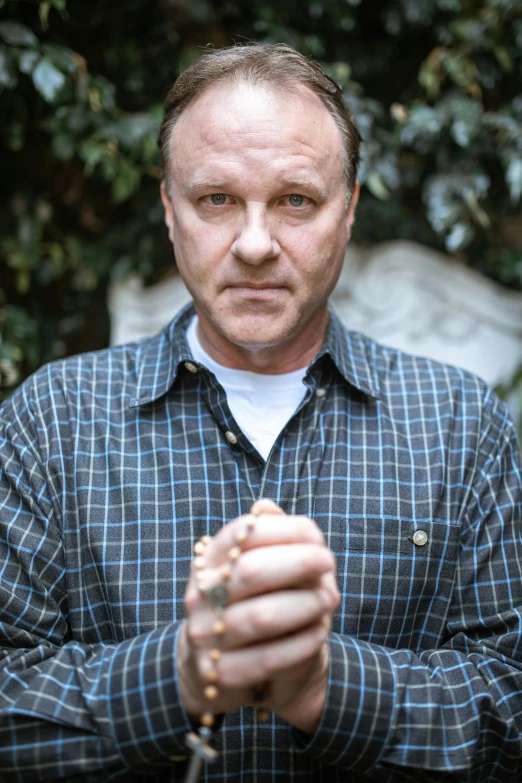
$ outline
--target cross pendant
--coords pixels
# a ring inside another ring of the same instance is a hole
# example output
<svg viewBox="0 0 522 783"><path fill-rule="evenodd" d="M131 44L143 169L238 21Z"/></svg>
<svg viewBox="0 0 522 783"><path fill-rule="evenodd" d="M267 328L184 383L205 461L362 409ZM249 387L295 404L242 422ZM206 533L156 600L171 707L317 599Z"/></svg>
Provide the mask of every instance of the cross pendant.
<svg viewBox="0 0 522 783"><path fill-rule="evenodd" d="M216 750L209 745L212 734L211 730L206 727L199 727L199 734L192 732L186 735L185 740L185 744L192 752L190 763L185 779L185 783L197 783L204 760L211 764L216 759L218 754Z"/></svg>

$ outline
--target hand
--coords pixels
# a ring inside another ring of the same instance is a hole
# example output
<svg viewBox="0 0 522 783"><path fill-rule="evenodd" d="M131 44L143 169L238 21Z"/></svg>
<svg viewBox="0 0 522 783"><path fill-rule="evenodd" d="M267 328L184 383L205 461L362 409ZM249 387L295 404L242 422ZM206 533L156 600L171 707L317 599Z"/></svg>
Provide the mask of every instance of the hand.
<svg viewBox="0 0 522 783"><path fill-rule="evenodd" d="M317 525L307 517L288 516L271 501L263 500L255 503L256 525L242 546L242 553L233 567L229 583L229 600L223 615L225 630L219 645L221 654L217 667L219 677L217 698L211 703L204 698L203 691L213 667L209 654L215 644L212 626L216 618L215 612L197 586L193 569L185 597L187 620L181 629L178 665L181 692L187 712L194 718L209 709L215 713L232 711L252 702L253 686L271 681L271 694L265 704L284 719L305 731L312 732L316 726L323 708L327 685L328 657L327 639L333 614L340 602L335 580L335 562ZM237 533L246 528L247 517L240 517L224 527L207 546L205 553L207 587L223 582L221 573Z"/></svg>

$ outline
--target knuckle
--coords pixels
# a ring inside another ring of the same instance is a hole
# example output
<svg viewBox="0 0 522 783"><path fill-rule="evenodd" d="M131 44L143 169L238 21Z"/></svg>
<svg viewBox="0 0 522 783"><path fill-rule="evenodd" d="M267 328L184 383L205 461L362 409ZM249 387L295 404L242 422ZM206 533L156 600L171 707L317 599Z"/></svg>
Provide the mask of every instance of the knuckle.
<svg viewBox="0 0 522 783"><path fill-rule="evenodd" d="M304 546L299 553L298 562L298 566L300 570L306 573L310 572L314 574L319 570L322 554L316 547L308 546Z"/></svg>
<svg viewBox="0 0 522 783"><path fill-rule="evenodd" d="M270 650L271 651L266 651L260 663L260 669L263 675L263 678L268 678L272 676L277 673L281 664L281 661L278 655L274 652Z"/></svg>
<svg viewBox="0 0 522 783"><path fill-rule="evenodd" d="M238 672L238 667L233 665L228 665L226 657L224 655L219 664L219 685L220 691L235 689L243 685L242 672L240 669Z"/></svg>
<svg viewBox="0 0 522 783"><path fill-rule="evenodd" d="M258 562L254 553L245 552L239 559L236 565L236 573L240 582L247 585L254 584L258 582L262 573L262 570Z"/></svg>
<svg viewBox="0 0 522 783"><path fill-rule="evenodd" d="M264 635L272 629L274 622L275 615L273 609L269 607L258 607L251 613L251 623L253 631L256 635Z"/></svg>
<svg viewBox="0 0 522 783"><path fill-rule="evenodd" d="M207 634L202 625L192 620L188 620L186 632L187 632L187 637L191 646L196 649L200 649L204 646L207 639Z"/></svg>
<svg viewBox="0 0 522 783"><path fill-rule="evenodd" d="M198 657L196 663L197 675L203 689L205 683L207 683L208 671L208 666L204 662L202 658Z"/></svg>
<svg viewBox="0 0 522 783"><path fill-rule="evenodd" d="M325 552L330 565L330 569L334 574L336 571L336 559L334 554L328 549L326 549Z"/></svg>
<svg viewBox="0 0 522 783"><path fill-rule="evenodd" d="M188 616L195 610L197 606L199 601L199 597L197 591L190 586L185 593L184 602L185 609Z"/></svg>
<svg viewBox="0 0 522 783"><path fill-rule="evenodd" d="M230 690L243 687L245 683L245 673L242 665L239 665L236 657L233 657L231 661L225 652L218 665L219 673L219 685L220 691Z"/></svg>
<svg viewBox="0 0 522 783"><path fill-rule="evenodd" d="M335 559L331 551L325 547L317 547L315 550L315 561L318 571L324 575L328 575L329 576L335 572Z"/></svg>
<svg viewBox="0 0 522 783"><path fill-rule="evenodd" d="M324 543L324 537L322 532L315 522L311 518L303 516L297 516L296 519L297 529L300 536L305 540L314 543Z"/></svg>

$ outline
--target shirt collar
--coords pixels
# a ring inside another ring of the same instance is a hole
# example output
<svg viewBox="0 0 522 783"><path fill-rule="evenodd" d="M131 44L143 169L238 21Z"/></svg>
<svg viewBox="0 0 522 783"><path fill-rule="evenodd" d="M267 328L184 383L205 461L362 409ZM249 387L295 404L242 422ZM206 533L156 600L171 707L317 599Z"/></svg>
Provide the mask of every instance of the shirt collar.
<svg viewBox="0 0 522 783"><path fill-rule="evenodd" d="M330 318L323 346L313 361L311 366L316 365L324 356L328 356L334 364L341 375L348 383L360 391L376 399L381 399L381 394L378 374L375 364L371 357L372 348L375 344L361 333L347 330L330 304L329 310Z"/></svg>
<svg viewBox="0 0 522 783"><path fill-rule="evenodd" d="M176 380L181 362L194 361L186 340L186 330L195 312L193 304L189 302L161 332L139 343L136 356L136 392L134 397L130 402L130 407L134 407L154 401L166 393Z"/></svg>
<svg viewBox="0 0 522 783"><path fill-rule="evenodd" d="M134 407L154 401L166 393L176 380L181 363L194 361L186 340L186 330L195 312L192 302L182 309L169 325L158 334L139 343L136 356L136 393L129 406ZM380 399L380 391L377 373L370 359L370 341L359 333L346 330L334 310L330 307L330 318L323 346L311 364L311 369L326 356L330 358L343 378L357 389L375 398Z"/></svg>

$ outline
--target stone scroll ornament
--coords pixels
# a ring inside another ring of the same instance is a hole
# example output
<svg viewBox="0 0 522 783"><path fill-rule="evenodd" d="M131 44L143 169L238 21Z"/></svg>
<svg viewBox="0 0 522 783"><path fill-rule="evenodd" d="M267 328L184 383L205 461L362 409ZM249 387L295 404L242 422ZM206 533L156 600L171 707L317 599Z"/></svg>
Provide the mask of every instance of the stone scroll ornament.
<svg viewBox="0 0 522 783"><path fill-rule="evenodd" d="M206 565L205 552L208 545L211 540L211 536L203 536L194 546L194 565L196 572L196 582L199 590L215 611L215 617L212 628L213 636L213 646L209 653L211 666L207 674L207 683L204 688L204 695L209 704L209 708L199 716L199 730L186 735L185 744L192 752L191 758L184 783L197 783L204 762L211 763L217 759L217 751L210 744L216 717L211 708L213 702L219 694L219 679L218 664L221 656L220 643L226 628L223 616L229 597L228 584L232 575L232 571L241 553L244 543L255 528L256 518L262 511L251 510L244 528L236 533L234 546L229 550L227 561L221 570L222 582L207 589L204 570ZM260 705L270 694L270 683L263 683L253 688L252 699L254 705ZM256 707L256 719L261 722L266 722L270 716L269 711L260 707Z"/></svg>

